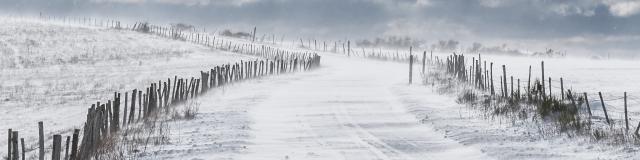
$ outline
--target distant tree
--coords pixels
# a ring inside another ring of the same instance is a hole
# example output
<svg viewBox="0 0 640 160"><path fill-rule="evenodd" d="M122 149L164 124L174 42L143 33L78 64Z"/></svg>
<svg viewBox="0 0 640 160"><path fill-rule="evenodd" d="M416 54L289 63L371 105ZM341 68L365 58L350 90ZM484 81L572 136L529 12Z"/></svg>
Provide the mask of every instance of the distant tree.
<svg viewBox="0 0 640 160"><path fill-rule="evenodd" d="M252 38L253 35L251 33L245 32L232 32L231 30L227 29L225 30L224 30L219 34L223 36L224 36L240 38ZM261 38L264 39L264 36Z"/></svg>
<svg viewBox="0 0 640 160"><path fill-rule="evenodd" d="M424 42L420 40L412 39L413 38L407 36L403 37L395 36L387 36L385 37L377 37L371 40L360 40L356 41L356 45L362 47L379 47L400 48L406 48L412 46L419 46Z"/></svg>
<svg viewBox="0 0 640 160"><path fill-rule="evenodd" d="M181 23L176 23L171 25L173 29L174 29L182 31L194 31L195 29L195 27L193 25Z"/></svg>

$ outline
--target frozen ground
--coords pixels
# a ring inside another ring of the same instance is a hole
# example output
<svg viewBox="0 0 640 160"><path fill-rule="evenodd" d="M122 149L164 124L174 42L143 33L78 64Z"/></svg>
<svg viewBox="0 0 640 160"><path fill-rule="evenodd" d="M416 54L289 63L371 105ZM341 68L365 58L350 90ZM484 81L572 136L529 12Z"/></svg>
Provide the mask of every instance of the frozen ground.
<svg viewBox="0 0 640 160"><path fill-rule="evenodd" d="M518 57L494 55L482 55L483 61L487 61L487 67L490 66L489 62L494 62L494 83L499 86L500 82L499 78L502 74L502 65L506 65L506 71L508 76L513 76L514 80L514 87L517 87L517 79L521 79L521 90L526 91L530 65L532 67L531 76L532 81L541 77L541 61L544 61L545 67L545 82L548 93L548 78L551 77L552 81L552 86L551 90L553 95L558 96L561 94L560 78L563 78L565 90L570 89L575 93L582 97L583 91L587 93L594 114L597 118L604 119L604 114L600 100L598 96L598 92L602 92L606 108L610 118L616 120L616 127L623 127L624 123L624 92L627 92L628 98L627 104L630 127L633 128L637 127L640 117L640 85L636 82L640 77L640 61L631 59L630 60L616 59L595 59L580 57L552 58L532 57ZM477 61L477 55L464 54L469 58L474 55ZM586 109L586 104L581 107Z"/></svg>
<svg viewBox="0 0 640 160"><path fill-rule="evenodd" d="M132 156L142 159L390 159L636 159L640 157L637 146L609 146L581 138L570 138L563 135L548 137L541 136L534 128L505 119L485 120L479 111L457 104L453 95L439 95L430 87L418 84L407 85L407 64L367 60L324 52L320 70L245 81L210 92L195 101L199 104L199 113L195 119L170 121L169 144L141 148L142 152ZM67 131L83 121L88 105L111 95L113 91L126 90L176 75L186 76L196 74L198 70L223 63L252 58L208 49L197 45L131 32L87 27L67 26L31 21L4 20L0 26L0 50L2 54L0 69L0 120L2 128L16 128L30 143L27 148L33 147L32 143L36 138L36 121L45 121L45 134ZM605 61L570 59L547 59L548 76L556 77L563 73L569 87L591 92L601 87L605 93L620 90L619 86L605 86L612 82L635 87L633 81L637 66L631 61ZM534 78L539 60L530 58L492 57L497 66L506 62L510 73L525 79L529 65L534 65ZM611 77L611 81L594 78L592 72L604 77ZM613 106L614 116L620 118L620 108ZM0 138L0 146L6 146L6 138ZM632 121L636 123L637 112L632 112ZM420 82L416 72L413 82ZM6 137L6 132L0 132L0 137Z"/></svg>
<svg viewBox="0 0 640 160"><path fill-rule="evenodd" d="M363 60L330 54L323 54L322 68L311 72L260 79L230 86L221 91L208 93L207 98L200 99L200 112L195 120L171 121L170 144L148 148L147 153L138 155L143 159L611 159L628 159L638 156L634 147L607 147L582 138L572 139L563 136L542 138L534 129L513 124L508 120L492 121L480 117L481 113L457 104L452 96L437 94L429 87L416 84L407 86L406 64Z"/></svg>
<svg viewBox="0 0 640 160"><path fill-rule="evenodd" d="M93 103L113 96L113 92L140 88L151 82L175 76L195 76L201 70L220 64L255 58L232 53L213 50L202 46L129 31L73 26L38 21L1 18L0 23L0 89L0 128L18 130L28 143L27 148L37 139L37 121L45 121L45 134L62 132L80 126L86 116L87 108ZM1 138L0 146L6 146L7 138ZM6 131L0 133L0 137L6 137ZM6 150L0 150L0 155L5 155Z"/></svg>

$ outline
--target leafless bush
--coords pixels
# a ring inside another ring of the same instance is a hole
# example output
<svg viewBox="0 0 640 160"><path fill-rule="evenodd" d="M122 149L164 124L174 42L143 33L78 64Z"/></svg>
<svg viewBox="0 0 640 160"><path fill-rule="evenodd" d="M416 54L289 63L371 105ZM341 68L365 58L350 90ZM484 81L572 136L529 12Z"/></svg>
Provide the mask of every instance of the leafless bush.
<svg viewBox="0 0 640 160"><path fill-rule="evenodd" d="M199 112L199 109L200 103L192 101L191 101L187 103L186 103L182 109L183 110L174 109L171 111L171 115L170 115L172 120L189 119L194 119Z"/></svg>
<svg viewBox="0 0 640 160"><path fill-rule="evenodd" d="M199 103L198 103L193 102L186 105L183 111L184 118L189 119L194 119L198 113L199 109Z"/></svg>
<svg viewBox="0 0 640 160"><path fill-rule="evenodd" d="M227 29L223 31L219 34L223 36L224 36L240 38L249 38L253 36L251 33L243 32L233 32L230 30Z"/></svg>

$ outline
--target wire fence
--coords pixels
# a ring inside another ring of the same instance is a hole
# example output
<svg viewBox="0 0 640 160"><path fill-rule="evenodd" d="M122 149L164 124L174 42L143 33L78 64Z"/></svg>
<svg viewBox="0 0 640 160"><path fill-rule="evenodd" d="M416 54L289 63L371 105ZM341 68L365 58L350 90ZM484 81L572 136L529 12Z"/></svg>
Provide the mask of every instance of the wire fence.
<svg viewBox="0 0 640 160"><path fill-rule="evenodd" d="M74 130L66 139L66 149L62 149L62 133L54 135L52 148L49 152L53 160L67 159L71 160L100 159L103 149L113 142L121 130L141 126L136 124L143 123L169 108L175 107L199 96L209 91L235 83L267 76L306 71L320 67L321 56L313 52L285 49L263 45L259 45L249 42L215 41L215 37L209 37L204 34L186 31L175 28L169 28L138 22L133 25L125 27L118 21L109 20L105 23L89 23L87 19L82 20L69 18L70 22L78 22L82 25L96 25L111 29L133 31L186 41L215 49L225 50L239 54L255 56L256 59L220 65L200 72L201 77L180 77L176 76L150 83L146 88L134 89L129 92L115 92L110 99L92 104L87 113L86 120L83 124L83 128ZM39 137L37 150L25 150L24 145L24 138L20 138L18 131L9 129L8 136L9 142L7 160L17 160L21 157L25 158L26 152L38 152L37 157L44 159L45 155L44 138L44 123L39 121ZM18 138L22 143L22 150L18 146ZM66 17L61 20L67 22Z"/></svg>

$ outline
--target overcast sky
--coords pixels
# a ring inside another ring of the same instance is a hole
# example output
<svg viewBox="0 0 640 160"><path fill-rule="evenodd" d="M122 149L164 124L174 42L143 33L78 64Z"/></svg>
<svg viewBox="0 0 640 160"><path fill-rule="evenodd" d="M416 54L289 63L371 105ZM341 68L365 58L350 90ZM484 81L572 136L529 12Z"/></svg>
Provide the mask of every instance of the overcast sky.
<svg viewBox="0 0 640 160"><path fill-rule="evenodd" d="M84 15L148 21L160 23L182 22L218 28L234 28L247 31L256 26L260 31L293 36L318 37L333 39L354 39L390 35L410 36L431 42L442 39L458 39L468 44L476 41L488 44L497 44L506 43L513 46L535 49L546 48L562 49L567 48L575 52L629 52L640 47L640 1L634 0L0 0L0 11L5 13L36 14L40 12L50 15Z"/></svg>

